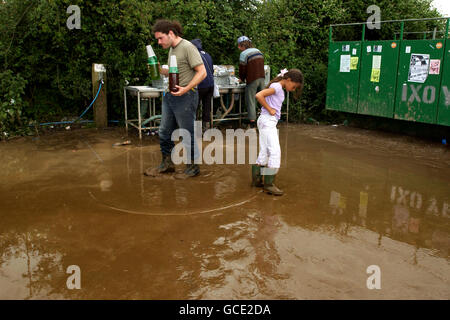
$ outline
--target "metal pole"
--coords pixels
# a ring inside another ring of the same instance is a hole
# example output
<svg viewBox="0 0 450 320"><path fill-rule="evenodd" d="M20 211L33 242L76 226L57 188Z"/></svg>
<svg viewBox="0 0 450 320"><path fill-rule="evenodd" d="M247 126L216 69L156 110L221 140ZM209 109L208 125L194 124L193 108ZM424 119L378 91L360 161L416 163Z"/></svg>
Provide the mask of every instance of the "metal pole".
<svg viewBox="0 0 450 320"><path fill-rule="evenodd" d="M288 125L289 113L289 91L287 94L287 112L286 121L286 125Z"/></svg>
<svg viewBox="0 0 450 320"><path fill-rule="evenodd" d="M362 35L362 41L365 41L365 30L366 24L363 24Z"/></svg>
<svg viewBox="0 0 450 320"><path fill-rule="evenodd" d="M449 29L449 25L450 19L447 19L446 27L445 32L445 36L443 46L444 49L447 48L448 36ZM447 59L445 59L445 50L444 52L444 56L442 60L441 66L441 70L446 70L444 69L446 65L445 66L446 61L448 63ZM437 123L439 115L439 109L437 113L436 111L436 117L434 120L435 123ZM441 77L440 82L439 88L442 88L443 80L444 82L444 77Z"/></svg>
<svg viewBox="0 0 450 320"><path fill-rule="evenodd" d="M153 100L153 111L152 116L155 116L156 114L156 99L158 98L151 99ZM152 126L155 127L156 127L156 118L155 121L152 122Z"/></svg>
<svg viewBox="0 0 450 320"><path fill-rule="evenodd" d="M401 24L400 38L401 42L403 39L404 25L404 21L402 21Z"/></svg>
<svg viewBox="0 0 450 320"><path fill-rule="evenodd" d="M243 94L239 93L239 128L240 128L242 124L241 125L242 121L242 104L241 106L242 100L242 95Z"/></svg>
<svg viewBox="0 0 450 320"><path fill-rule="evenodd" d="M449 39L448 38L448 36L449 28L450 18L448 19L447 20L445 34L445 40Z"/></svg>
<svg viewBox="0 0 450 320"><path fill-rule="evenodd" d="M142 125L140 103L140 91L138 91L138 127L139 135L139 139L142 140L142 134L141 129L142 131Z"/></svg>
<svg viewBox="0 0 450 320"><path fill-rule="evenodd" d="M127 109L127 102L126 93L127 89L128 88L124 87L124 100L125 116L125 121L127 136L128 134L128 126Z"/></svg>
<svg viewBox="0 0 450 320"><path fill-rule="evenodd" d="M399 43L398 48L399 46L399 52L402 48L403 42L404 22L402 20L401 24L401 28L400 32ZM396 95L399 78L398 73L395 80L394 95L394 96ZM395 64L399 67L401 54L399 53L397 58L397 63ZM394 117L395 107L395 101L394 103L394 107L391 114L389 115L391 119L392 118Z"/></svg>
<svg viewBox="0 0 450 320"><path fill-rule="evenodd" d="M213 117L214 107L214 101L213 99L215 98L211 97L211 102L210 117L210 126L211 130L213 127L213 123L214 119Z"/></svg>

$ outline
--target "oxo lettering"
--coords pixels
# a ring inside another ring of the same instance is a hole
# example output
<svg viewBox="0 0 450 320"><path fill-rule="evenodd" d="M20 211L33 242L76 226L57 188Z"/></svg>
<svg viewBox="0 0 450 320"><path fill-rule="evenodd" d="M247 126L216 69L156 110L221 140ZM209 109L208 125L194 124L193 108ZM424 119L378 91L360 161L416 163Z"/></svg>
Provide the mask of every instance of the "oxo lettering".
<svg viewBox="0 0 450 320"><path fill-rule="evenodd" d="M402 90L402 101L410 103L418 102L419 103L424 102L422 103L431 104L436 101L436 88L433 86L425 86L422 90L422 85L416 85L410 84L408 89L408 85L404 84ZM445 96L445 104L446 106L450 105L450 92L447 86L443 86L442 91Z"/></svg>
<svg viewBox="0 0 450 320"><path fill-rule="evenodd" d="M446 86L442 86L444 87L442 88L445 96L445 105L448 106L450 105L450 92Z"/></svg>

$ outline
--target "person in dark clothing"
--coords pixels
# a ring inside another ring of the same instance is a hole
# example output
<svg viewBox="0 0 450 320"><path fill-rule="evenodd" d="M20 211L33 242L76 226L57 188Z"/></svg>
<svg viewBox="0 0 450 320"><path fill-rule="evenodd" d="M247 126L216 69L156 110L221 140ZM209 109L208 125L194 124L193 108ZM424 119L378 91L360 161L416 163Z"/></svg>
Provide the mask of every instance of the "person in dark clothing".
<svg viewBox="0 0 450 320"><path fill-rule="evenodd" d="M202 113L202 122L203 130L206 130L210 128L211 120L211 114L212 100L214 89L214 76L213 61L211 57L208 53L204 51L202 47L202 43L200 39L195 39L190 42L195 45L199 51L204 63L207 74L206 78L199 84L198 83L199 102L201 101L203 106Z"/></svg>

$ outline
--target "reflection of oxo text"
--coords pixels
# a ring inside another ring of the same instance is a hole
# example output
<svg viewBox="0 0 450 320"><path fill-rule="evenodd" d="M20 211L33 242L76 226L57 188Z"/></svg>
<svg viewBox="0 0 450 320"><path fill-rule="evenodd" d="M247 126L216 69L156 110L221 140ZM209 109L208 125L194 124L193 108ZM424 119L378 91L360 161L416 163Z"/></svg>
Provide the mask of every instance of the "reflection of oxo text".
<svg viewBox="0 0 450 320"><path fill-rule="evenodd" d="M441 205L433 195L426 202L421 193L415 191L411 191L403 188L399 186L392 186L391 191L391 195L390 197L391 201L404 206L408 206L415 209L420 210L425 206L425 213L450 218L450 212L449 203L443 201Z"/></svg>
<svg viewBox="0 0 450 320"><path fill-rule="evenodd" d="M392 186L390 197L391 202L406 207L418 210L424 209L425 214L450 218L450 204L445 201L440 201L434 196L426 198L419 192L409 190L399 186ZM346 208L346 197L335 191L331 191L329 204L333 209L333 214L337 213L341 216ZM366 217L368 204L369 193L361 190L360 195L359 212L360 216Z"/></svg>

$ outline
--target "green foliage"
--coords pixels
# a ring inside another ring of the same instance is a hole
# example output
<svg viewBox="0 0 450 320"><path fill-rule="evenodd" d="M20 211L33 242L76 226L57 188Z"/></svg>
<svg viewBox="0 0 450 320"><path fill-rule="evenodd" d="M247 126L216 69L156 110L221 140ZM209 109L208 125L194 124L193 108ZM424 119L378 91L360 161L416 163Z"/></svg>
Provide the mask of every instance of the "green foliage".
<svg viewBox="0 0 450 320"><path fill-rule="evenodd" d="M176 0L153 1L143 0L27 0L9 0L0 2L0 61L1 99L0 120L1 130L14 131L32 121L57 121L63 117L79 115L92 100L91 68L93 63L104 63L107 69L107 94L110 118L123 119L123 87L126 79L133 84L144 84L148 78L145 45L152 44L161 63L167 63L167 51L158 46L150 29L157 19L164 18L180 21L184 29L184 39L201 38L205 48L212 56L215 64L232 64L237 67L239 53L236 43L237 37L244 34L250 37L265 56L274 76L283 68L298 68L302 70L306 80L304 94L299 101L292 101L292 116L302 120L307 118L324 119L334 117L335 113L324 111L326 86L329 24L336 23L365 22L369 15L366 10L369 5L375 4L381 7L381 20L429 17L438 16L437 12L430 9L430 0L369 0L354 1L346 0L192 0L188 1ZM81 10L81 30L67 28L66 22L70 15L66 9L71 5L78 5ZM349 27L335 30L334 38L343 37L347 40L361 37L361 28ZM398 28L385 25L379 33L367 32L367 38L376 37L392 38ZM430 29L443 26L435 22L408 24L405 31Z"/></svg>
<svg viewBox="0 0 450 320"><path fill-rule="evenodd" d="M27 82L20 74L14 75L10 69L4 72L0 72L0 131L1 139L6 139L10 133L23 133L23 131L17 131L24 126L26 120L23 115L23 111L26 107L26 103L23 99L25 86Z"/></svg>
<svg viewBox="0 0 450 320"><path fill-rule="evenodd" d="M259 18L256 22L255 33L249 35L255 40L258 47L265 53L266 61L270 65L274 75L283 68L300 68L305 75L305 86L302 98L298 101L291 104L293 116L304 121L311 117L316 119L333 121L338 114L324 110L326 96L326 87L328 56L329 25L359 22L366 22L371 14L367 13L367 8L374 3L381 8L381 20L391 20L436 17L440 15L429 7L431 0L405 0L397 1L383 0L379 1L369 0L354 1L348 0L326 0L322 1L310 0L295 1L291 0L277 0L275 1L265 1L263 6L259 7ZM333 40L360 40L362 35L362 25L346 27L337 27L333 29ZM400 23L396 24L382 24L380 32L370 32L366 30L366 39L393 39L395 31L400 31ZM436 26L442 27L442 23L433 21L418 23L407 23L408 31L425 30L431 30Z"/></svg>

